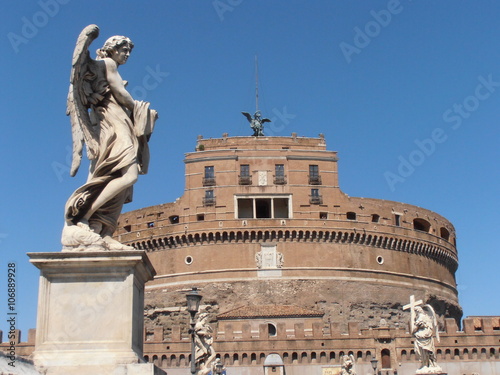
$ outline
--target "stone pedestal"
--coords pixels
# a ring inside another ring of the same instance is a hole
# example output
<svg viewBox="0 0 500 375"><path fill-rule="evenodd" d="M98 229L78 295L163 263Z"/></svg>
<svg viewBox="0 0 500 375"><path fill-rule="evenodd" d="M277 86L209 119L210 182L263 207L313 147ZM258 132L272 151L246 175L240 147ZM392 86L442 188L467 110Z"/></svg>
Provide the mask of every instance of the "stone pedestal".
<svg viewBox="0 0 500 375"><path fill-rule="evenodd" d="M155 368L152 364L144 363L143 356L144 310L144 286L147 281L152 279L155 272L145 252L141 251L109 251L105 252L75 252L29 253L30 261L41 270L39 292L36 343L33 360L40 372L49 375L86 375L91 374L114 375L165 374L162 370Z"/></svg>

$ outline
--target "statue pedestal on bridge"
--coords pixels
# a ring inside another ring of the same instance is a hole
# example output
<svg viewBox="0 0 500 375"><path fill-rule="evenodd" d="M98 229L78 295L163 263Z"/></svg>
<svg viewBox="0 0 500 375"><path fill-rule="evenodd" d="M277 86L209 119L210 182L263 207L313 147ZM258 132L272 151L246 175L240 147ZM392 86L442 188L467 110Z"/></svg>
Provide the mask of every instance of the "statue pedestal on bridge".
<svg viewBox="0 0 500 375"><path fill-rule="evenodd" d="M42 374L53 375L86 375L90 374L115 375L158 375L166 373L143 360L144 305L144 284L153 278L155 271L144 251L126 251L74 252L29 253L30 261L41 271L39 293L36 342L34 357L35 365Z"/></svg>

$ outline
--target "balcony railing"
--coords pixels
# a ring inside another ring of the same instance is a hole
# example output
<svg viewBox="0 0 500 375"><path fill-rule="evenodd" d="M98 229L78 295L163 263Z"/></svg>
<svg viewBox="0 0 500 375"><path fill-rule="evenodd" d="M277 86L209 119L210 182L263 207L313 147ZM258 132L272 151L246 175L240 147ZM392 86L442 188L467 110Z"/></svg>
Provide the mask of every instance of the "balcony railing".
<svg viewBox="0 0 500 375"><path fill-rule="evenodd" d="M283 185L287 184L286 175L277 175L279 176L274 176L274 184L277 185Z"/></svg>
<svg viewBox="0 0 500 375"><path fill-rule="evenodd" d="M215 177L203 177L203 181L202 182L203 186L215 186L216 182Z"/></svg>
<svg viewBox="0 0 500 375"><path fill-rule="evenodd" d="M311 195L310 198L310 204L321 204L323 203L322 196L318 195Z"/></svg>
<svg viewBox="0 0 500 375"><path fill-rule="evenodd" d="M250 175L240 175L239 178L239 185L251 185L252 183L252 176Z"/></svg>
<svg viewBox="0 0 500 375"><path fill-rule="evenodd" d="M309 175L309 184L312 185L322 185L322 180L320 175Z"/></svg>
<svg viewBox="0 0 500 375"><path fill-rule="evenodd" d="M203 205L206 206L214 206L216 203L216 198L214 197L204 197L203 200Z"/></svg>

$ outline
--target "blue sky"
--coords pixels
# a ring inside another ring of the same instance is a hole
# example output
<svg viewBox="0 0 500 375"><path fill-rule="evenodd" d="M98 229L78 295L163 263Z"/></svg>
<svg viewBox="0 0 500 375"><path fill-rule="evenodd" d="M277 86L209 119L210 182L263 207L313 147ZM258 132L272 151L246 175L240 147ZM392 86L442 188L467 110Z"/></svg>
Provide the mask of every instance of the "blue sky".
<svg viewBox="0 0 500 375"><path fill-rule="evenodd" d="M430 209L446 217L457 227L460 266L457 275L460 302L466 315L500 315L500 299L498 295L500 251L497 239L500 181L498 172L500 121L500 3L494 1L337 1L259 0L106 1L44 0L2 2L0 16L0 49L2 133L0 147L2 182L0 186L0 330L7 331L7 262L16 262L18 327L24 331L35 326L39 271L28 262L27 252L59 251L64 203L73 190L85 181L85 166L74 179L69 176L71 137L65 106L72 54L77 36L86 25L96 23L101 29L101 34L91 47L92 54L111 35L126 35L136 43L132 55L120 71L136 98L148 100L161 116L150 143L152 155L150 172L136 183L134 202L125 207L125 211L172 201L183 194L184 153L194 150L197 135L216 138L227 132L231 136L252 134L241 111L254 111L254 55L259 55L260 110L274 122L264 130L267 135L288 136L293 132L312 138L323 132L329 150L339 151L340 188L349 195L405 202Z"/></svg>

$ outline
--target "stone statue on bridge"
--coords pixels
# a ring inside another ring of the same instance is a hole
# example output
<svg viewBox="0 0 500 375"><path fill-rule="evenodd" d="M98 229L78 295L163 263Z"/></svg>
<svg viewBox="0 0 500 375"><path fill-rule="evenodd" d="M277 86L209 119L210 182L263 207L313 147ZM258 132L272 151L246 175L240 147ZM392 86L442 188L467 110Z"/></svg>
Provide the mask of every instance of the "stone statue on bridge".
<svg viewBox="0 0 500 375"><path fill-rule="evenodd" d="M107 40L102 48L98 49L96 61L91 58L88 49L93 40L97 38L100 29L95 25L89 25L79 35L73 55L70 85L67 101L67 112L71 120L73 143L73 159L70 173L73 177L79 169L84 143L90 163L89 175L85 184L78 188L69 198L65 207L65 224L62 235L63 251L133 250L133 248L122 244L112 238L123 204L131 201L133 186L139 175L147 173L149 158L148 142L158 116L156 111L149 108L150 103L134 100L126 88L126 83L118 72L119 66L126 63L134 46L129 38L122 36L113 36Z"/></svg>

